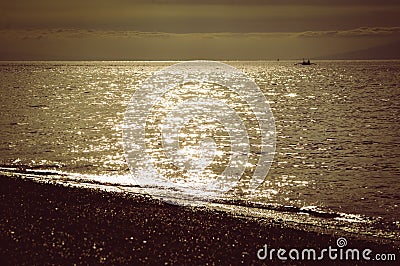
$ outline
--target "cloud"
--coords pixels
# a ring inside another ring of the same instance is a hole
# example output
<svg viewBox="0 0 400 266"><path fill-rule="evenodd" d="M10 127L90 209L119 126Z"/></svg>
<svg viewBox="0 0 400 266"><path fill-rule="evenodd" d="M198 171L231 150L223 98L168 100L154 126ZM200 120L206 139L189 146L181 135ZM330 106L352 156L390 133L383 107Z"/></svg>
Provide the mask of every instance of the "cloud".
<svg viewBox="0 0 400 266"><path fill-rule="evenodd" d="M367 49L374 46L383 45L400 39L400 27L366 27L337 31L276 32L262 33L240 33L234 32L212 33L174 33L121 30L50 29L20 30L0 30L0 59L5 60L173 60L204 59L223 60L228 59L241 60L254 60L279 58L284 59L308 57L321 57L325 55L349 52L358 49Z"/></svg>
<svg viewBox="0 0 400 266"><path fill-rule="evenodd" d="M50 39L59 39L94 38L138 38L142 39L155 38L207 38L211 39L226 38L247 38L251 39L264 38L273 38L292 37L296 35L293 33L278 32L268 33L237 33L233 32L211 33L177 33L155 32L149 32L122 30L115 31L111 30L93 30L71 29L52 29L22 30L4 29L0 31L1 36L0 39L9 38L13 38L22 40L35 39L39 38Z"/></svg>
<svg viewBox="0 0 400 266"><path fill-rule="evenodd" d="M230 32L244 33L249 32L295 32L325 30L341 30L345 28L356 28L364 26L387 27L399 25L398 17L400 10L400 3L395 4L391 1L380 2L369 0L346 1L342 0L319 1L313 0L301 1L289 0L277 1L237 1L233 0L203 1L183 1L176 0L154 1L130 1L126 0L110 1L103 0L95 1L52 1L48 0L28 1L15 0L0 2L0 29L46 29L69 28L80 29L109 30L113 31L124 30L146 32L195 33Z"/></svg>
<svg viewBox="0 0 400 266"><path fill-rule="evenodd" d="M313 38L328 37L370 37L389 36L400 35L400 27L362 27L354 29L337 31L308 31L295 34L299 37Z"/></svg>
<svg viewBox="0 0 400 266"><path fill-rule="evenodd" d="M400 27L360 27L360 28L344 30L292 32L274 32L264 33L260 32L250 33L225 32L219 33L177 33L155 32L149 32L122 30L117 31L111 30L94 30L72 29L58 29L36 30L0 30L2 38L31 39L36 39L40 38L45 39L65 39L88 38L131 38L136 39L163 38L189 38L187 37L198 39L204 38L208 39L233 38L260 39L283 38L304 38L355 37L375 37L373 38L392 36L400 36Z"/></svg>

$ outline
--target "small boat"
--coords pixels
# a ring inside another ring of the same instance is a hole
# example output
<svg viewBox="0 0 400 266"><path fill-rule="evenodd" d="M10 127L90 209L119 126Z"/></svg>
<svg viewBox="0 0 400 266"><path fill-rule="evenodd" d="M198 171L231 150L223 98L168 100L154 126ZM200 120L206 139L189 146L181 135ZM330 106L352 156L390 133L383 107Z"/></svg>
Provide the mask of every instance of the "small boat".
<svg viewBox="0 0 400 266"><path fill-rule="evenodd" d="M316 63L311 63L309 59L306 61L304 58L303 61L301 63L297 63L294 65L311 65Z"/></svg>

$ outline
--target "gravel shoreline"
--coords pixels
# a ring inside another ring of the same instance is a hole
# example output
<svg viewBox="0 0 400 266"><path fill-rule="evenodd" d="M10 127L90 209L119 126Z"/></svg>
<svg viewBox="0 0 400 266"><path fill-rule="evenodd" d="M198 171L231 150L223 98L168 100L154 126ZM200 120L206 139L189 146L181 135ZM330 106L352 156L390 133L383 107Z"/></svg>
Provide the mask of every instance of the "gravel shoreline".
<svg viewBox="0 0 400 266"><path fill-rule="evenodd" d="M193 208L171 205L144 196L130 195L97 190L68 187L52 184L38 183L25 179L1 176L0 241L1 245L0 258L0 265L77 264L117 264L186 265L190 263L218 265L253 264L271 264L270 260L260 261L257 257L257 251L266 244L272 248L325 248L330 245L335 247L338 236L295 229L276 222L260 222L254 219L235 217L229 214L202 208ZM348 238L350 248L369 248L375 252L396 253L397 263L400 258L398 247L389 244L370 242L364 240ZM310 264L310 261L305 262L295 261L288 264ZM282 261L275 259L272 264L278 264ZM357 264L362 264L366 261L358 261ZM330 264L336 261L325 261ZM335 263L343 264L343 260Z"/></svg>

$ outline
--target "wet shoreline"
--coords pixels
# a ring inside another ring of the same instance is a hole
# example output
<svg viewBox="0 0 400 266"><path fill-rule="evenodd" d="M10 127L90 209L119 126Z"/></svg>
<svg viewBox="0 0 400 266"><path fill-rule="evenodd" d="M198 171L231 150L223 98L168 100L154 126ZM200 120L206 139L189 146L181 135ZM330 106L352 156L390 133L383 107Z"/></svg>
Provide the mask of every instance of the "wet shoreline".
<svg viewBox="0 0 400 266"><path fill-rule="evenodd" d="M126 264L130 263L165 264L209 263L214 264L259 264L271 261L260 261L255 253L265 244L277 248L299 248L312 247L316 249L335 246L338 235L314 232L291 228L280 222L266 219L258 220L235 216L221 211L214 211L204 208L192 208L167 204L142 195L135 195L89 189L76 188L53 184L36 183L30 180L11 177L1 176L1 240L2 246L0 259L3 264L86 263ZM369 248L376 252L395 253L399 258L399 247L388 243L378 243L346 236L350 247ZM275 258L274 262L281 262Z"/></svg>

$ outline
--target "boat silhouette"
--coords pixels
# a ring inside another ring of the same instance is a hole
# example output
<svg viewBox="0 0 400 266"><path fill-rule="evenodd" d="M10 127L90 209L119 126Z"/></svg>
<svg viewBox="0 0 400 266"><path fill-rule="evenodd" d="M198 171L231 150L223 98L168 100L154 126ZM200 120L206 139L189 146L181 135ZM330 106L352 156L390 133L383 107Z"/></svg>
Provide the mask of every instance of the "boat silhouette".
<svg viewBox="0 0 400 266"><path fill-rule="evenodd" d="M311 65L316 63L311 63L309 59L307 61L303 58L302 62L301 63L297 63L294 65Z"/></svg>

